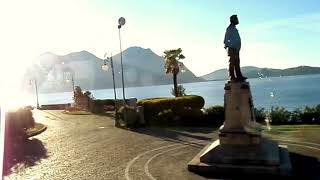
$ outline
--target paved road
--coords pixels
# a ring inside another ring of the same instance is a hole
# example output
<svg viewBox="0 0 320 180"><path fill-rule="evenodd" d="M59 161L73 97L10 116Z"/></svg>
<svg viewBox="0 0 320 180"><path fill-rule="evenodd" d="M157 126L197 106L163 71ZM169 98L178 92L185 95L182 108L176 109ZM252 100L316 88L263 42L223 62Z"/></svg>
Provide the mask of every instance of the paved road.
<svg viewBox="0 0 320 180"><path fill-rule="evenodd" d="M14 167L13 172L4 178L6 179L142 179L206 179L187 171L187 164L192 158L196 154L212 139L217 137L213 129L191 129L177 130L157 128L144 129L131 131L115 128L113 119L107 116L85 115L68 115L64 114L59 111L35 111L34 116L36 121L47 125L48 129L43 133L35 137L32 141L36 141L40 143L39 148L43 148L42 153L37 153L33 159L35 164L24 166L22 165Z"/></svg>

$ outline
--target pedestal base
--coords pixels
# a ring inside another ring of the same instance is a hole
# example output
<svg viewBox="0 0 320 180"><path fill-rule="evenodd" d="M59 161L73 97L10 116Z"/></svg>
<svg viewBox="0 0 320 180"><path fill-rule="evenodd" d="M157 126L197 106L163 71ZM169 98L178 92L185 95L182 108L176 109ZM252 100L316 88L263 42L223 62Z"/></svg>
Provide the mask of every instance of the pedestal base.
<svg viewBox="0 0 320 180"><path fill-rule="evenodd" d="M291 176L291 164L288 151L286 147L280 147L274 142L270 140L265 140L258 146L221 145L218 140L208 145L199 153L188 163L188 170L197 173L202 173L220 175L260 175L283 176Z"/></svg>
<svg viewBox="0 0 320 180"><path fill-rule="evenodd" d="M206 147L197 155L193 159L188 165L189 171L215 174L228 176L232 175L236 177L240 175L255 175L290 176L291 172L291 165L289 153L286 147L280 147L277 142L261 137L261 124L256 123L255 118L254 107L250 87L248 82L228 82L225 86L224 104L225 110L225 120L223 125L219 130L219 139Z"/></svg>

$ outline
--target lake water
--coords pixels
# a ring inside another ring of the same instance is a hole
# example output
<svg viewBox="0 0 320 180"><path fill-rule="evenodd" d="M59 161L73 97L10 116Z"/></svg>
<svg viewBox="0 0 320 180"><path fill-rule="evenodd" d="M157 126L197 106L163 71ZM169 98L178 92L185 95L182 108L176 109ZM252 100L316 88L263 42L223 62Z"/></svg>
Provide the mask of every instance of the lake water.
<svg viewBox="0 0 320 180"><path fill-rule="evenodd" d="M304 76L296 76L278 77L258 79L249 79L255 107L263 107L268 110L273 106L282 106L290 110L308 105L311 106L320 104L320 75L306 75ZM211 81L209 82L192 83L182 84L186 89L186 93L188 94L201 95L206 101L205 106L218 105L223 105L224 89L224 85L227 81ZM126 97L135 97L139 99L154 97L172 97L171 92L172 85L162 85L160 86L135 87L125 88ZM51 104L68 103L72 102L72 93L69 92L62 93L40 94L39 97L40 104ZM104 89L102 90L93 90L91 91L94 97L98 99L114 99L113 89ZM117 88L117 98L122 98L122 88Z"/></svg>

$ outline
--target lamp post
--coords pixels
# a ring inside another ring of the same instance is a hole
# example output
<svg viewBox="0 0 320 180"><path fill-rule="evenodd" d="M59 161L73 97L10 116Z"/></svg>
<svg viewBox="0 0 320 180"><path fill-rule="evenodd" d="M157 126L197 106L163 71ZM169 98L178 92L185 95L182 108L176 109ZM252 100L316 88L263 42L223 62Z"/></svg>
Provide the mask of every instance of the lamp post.
<svg viewBox="0 0 320 180"><path fill-rule="evenodd" d="M107 62L109 62L111 66L112 74L113 84L114 96L115 104L117 99L116 96L116 91L115 82L114 73L114 69L112 57L112 53L110 57L106 57L107 55L107 53L105 53L104 58L104 64L101 66L102 70L107 71L108 69ZM116 105L115 107L115 112L116 110Z"/></svg>
<svg viewBox="0 0 320 180"><path fill-rule="evenodd" d="M125 93L124 78L123 67L122 52L121 38L121 34L120 31L121 27L125 24L126 20L125 22L125 18L121 17L120 17L118 21L119 36L120 48L120 57L121 67L122 83L123 99L123 106L127 105L126 104L125 99Z"/></svg>
<svg viewBox="0 0 320 180"><path fill-rule="evenodd" d="M72 86L73 92L75 91L74 78L74 76L72 72L70 73L71 75L71 80ZM66 82L69 82L70 80L68 79L66 79Z"/></svg>
<svg viewBox="0 0 320 180"><path fill-rule="evenodd" d="M36 97L37 109L40 109L39 103L38 92L37 82L35 78L29 81L31 82L29 83L33 82L35 87Z"/></svg>
<svg viewBox="0 0 320 180"><path fill-rule="evenodd" d="M63 71L63 81L66 81L68 83L70 81L69 77L69 73L71 75L71 79L73 94L75 90L74 77L74 72L70 70L66 71L67 72ZM64 66L65 66L65 63L63 62L60 63Z"/></svg>
<svg viewBox="0 0 320 180"><path fill-rule="evenodd" d="M67 74L71 74L71 79L73 94L75 90L74 79L74 74L71 72L67 72ZM69 83L70 81L69 77L65 77L66 76L64 72L64 76L63 78L65 82Z"/></svg>
<svg viewBox="0 0 320 180"><path fill-rule="evenodd" d="M125 18L121 17L120 17L118 21L119 38L120 50L120 55L121 69L122 79L122 83L123 99L124 115L123 115L125 123L127 119L126 115L127 116L126 104L125 99L125 93L124 78L123 67L122 52L121 39L121 35L120 31L121 27L126 23Z"/></svg>
<svg viewBox="0 0 320 180"><path fill-rule="evenodd" d="M71 71L71 79L72 83L73 93L75 90L74 79L74 75Z"/></svg>

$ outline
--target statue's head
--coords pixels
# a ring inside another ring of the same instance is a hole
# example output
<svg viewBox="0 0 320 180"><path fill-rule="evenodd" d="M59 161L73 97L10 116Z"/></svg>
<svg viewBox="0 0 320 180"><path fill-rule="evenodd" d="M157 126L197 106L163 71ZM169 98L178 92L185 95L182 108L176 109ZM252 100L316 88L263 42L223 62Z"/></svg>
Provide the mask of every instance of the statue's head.
<svg viewBox="0 0 320 180"><path fill-rule="evenodd" d="M237 15L233 15L231 16L230 17L230 23L235 25L239 24L239 21Z"/></svg>

